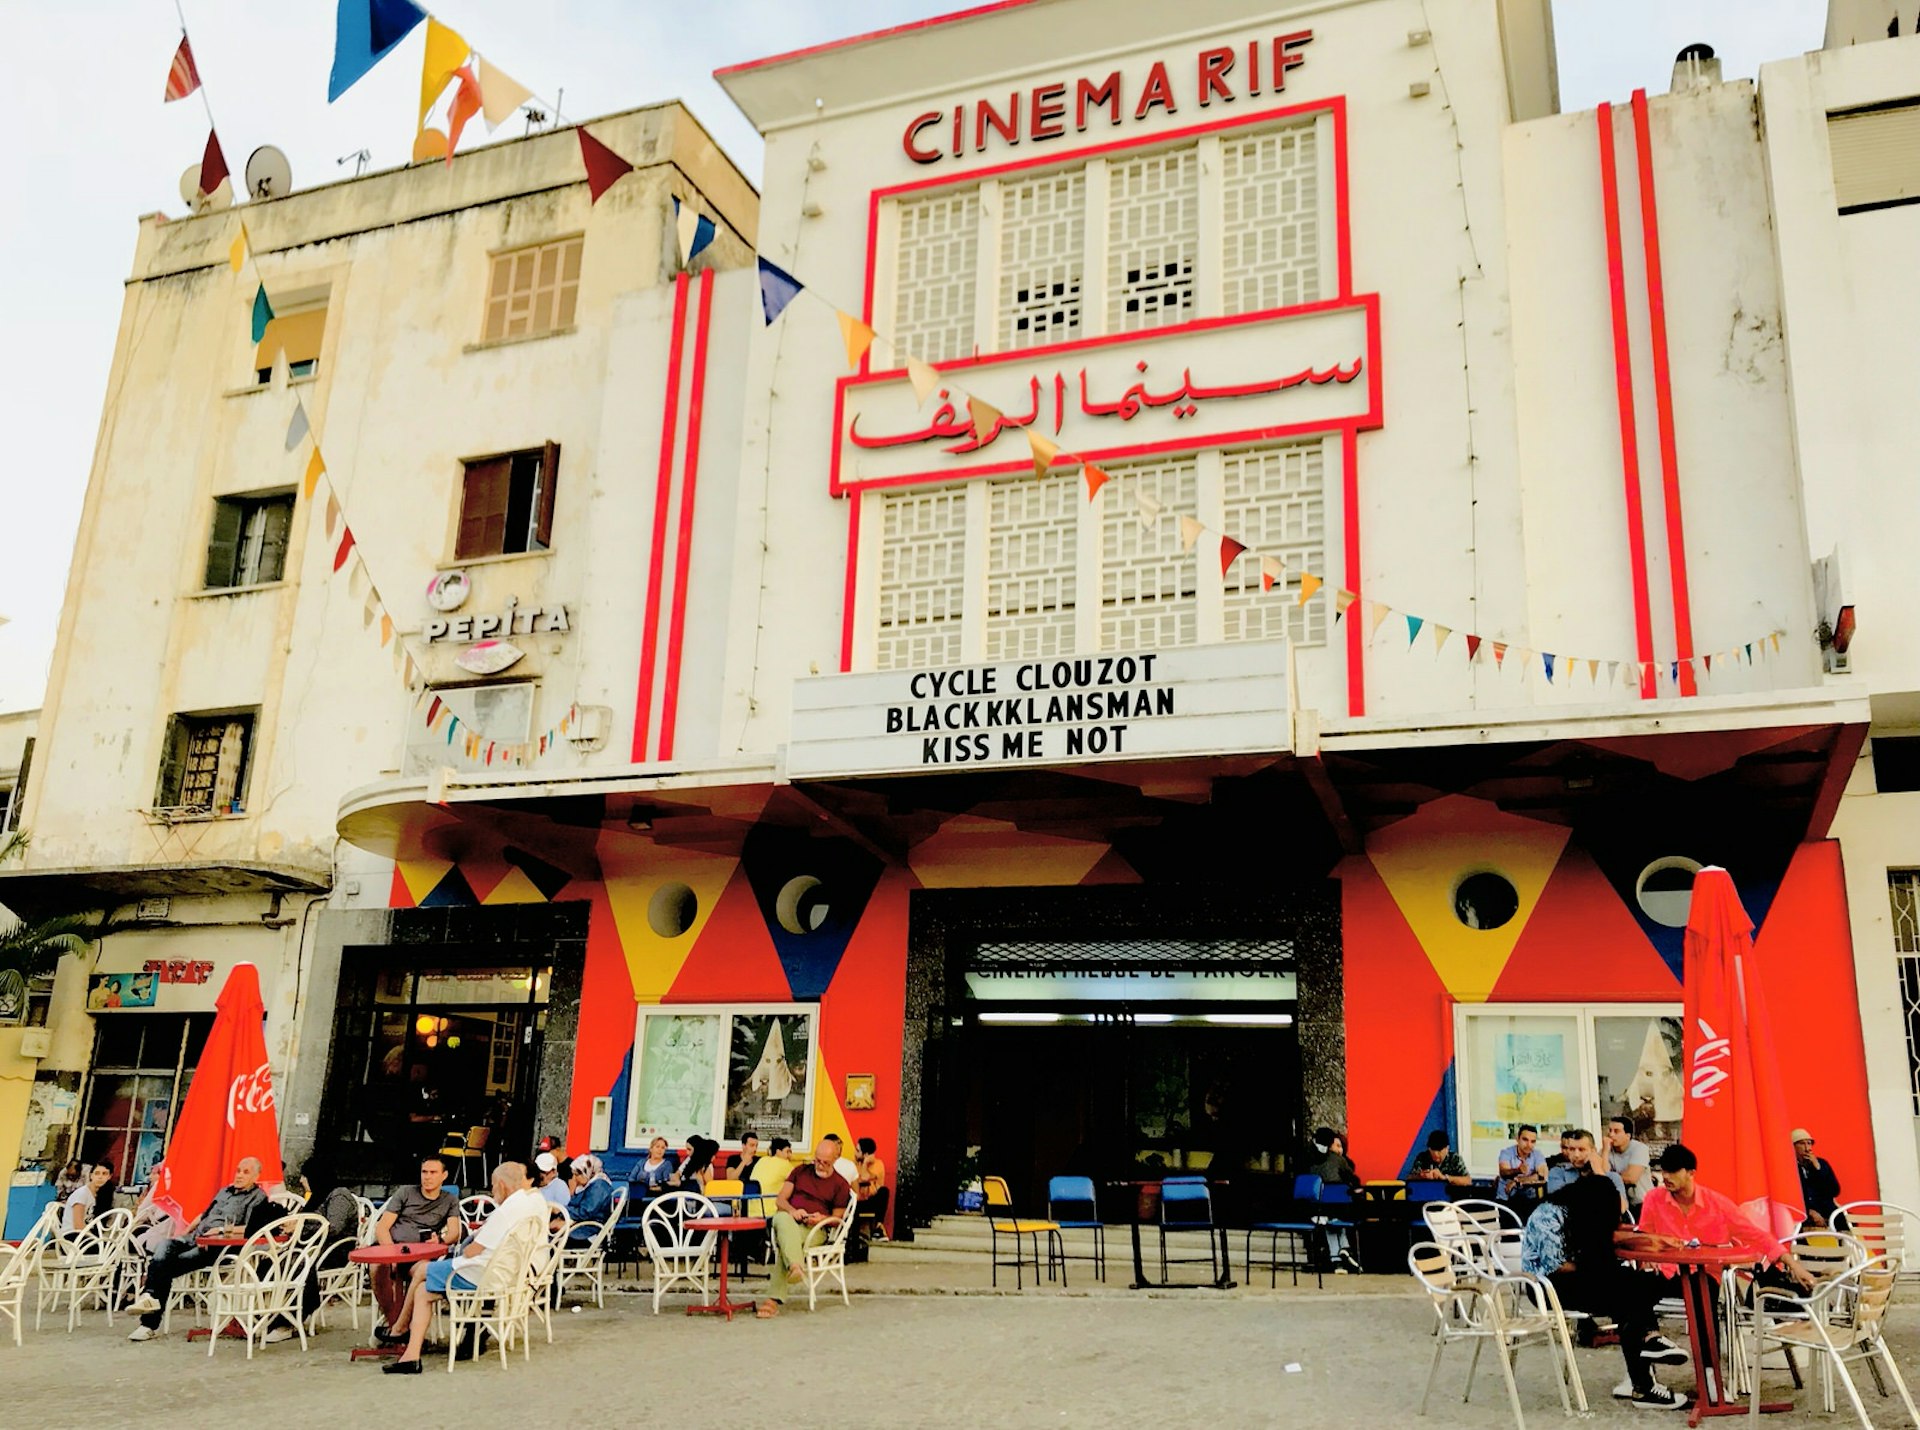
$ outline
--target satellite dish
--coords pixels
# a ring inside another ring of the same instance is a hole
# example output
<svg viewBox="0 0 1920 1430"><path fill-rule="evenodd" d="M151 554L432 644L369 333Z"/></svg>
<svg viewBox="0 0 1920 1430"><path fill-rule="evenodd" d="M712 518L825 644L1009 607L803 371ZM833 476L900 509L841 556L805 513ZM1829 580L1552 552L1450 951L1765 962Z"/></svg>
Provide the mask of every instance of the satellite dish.
<svg viewBox="0 0 1920 1430"><path fill-rule="evenodd" d="M230 207L233 201L233 193L230 179L223 179L212 195L202 195L198 186L201 165L195 163L183 172L180 182L180 192L183 200L191 212L199 214L221 210Z"/></svg>
<svg viewBox="0 0 1920 1430"><path fill-rule="evenodd" d="M286 196L291 192L292 180L290 164L282 150L267 144L256 149L247 161L245 172L247 191L255 200L268 200Z"/></svg>

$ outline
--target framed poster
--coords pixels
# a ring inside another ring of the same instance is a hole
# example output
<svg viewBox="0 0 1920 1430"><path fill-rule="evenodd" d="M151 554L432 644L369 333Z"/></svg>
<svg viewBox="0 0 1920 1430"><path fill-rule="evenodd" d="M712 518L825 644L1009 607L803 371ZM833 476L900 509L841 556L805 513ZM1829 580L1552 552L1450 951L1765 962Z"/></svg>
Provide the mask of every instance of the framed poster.
<svg viewBox="0 0 1920 1430"><path fill-rule="evenodd" d="M868 1111L876 1108L876 1080L873 1074L853 1074L846 1077L845 1107L849 1110Z"/></svg>
<svg viewBox="0 0 1920 1430"><path fill-rule="evenodd" d="M798 1150L810 1146L812 1123L812 1079L818 1007L812 1004L760 1004L752 1005L651 1005L637 1010L625 1145L639 1148L658 1135L678 1147L694 1134L714 1138L728 1148L737 1148L745 1133L757 1135L764 1144L774 1136L788 1137Z"/></svg>

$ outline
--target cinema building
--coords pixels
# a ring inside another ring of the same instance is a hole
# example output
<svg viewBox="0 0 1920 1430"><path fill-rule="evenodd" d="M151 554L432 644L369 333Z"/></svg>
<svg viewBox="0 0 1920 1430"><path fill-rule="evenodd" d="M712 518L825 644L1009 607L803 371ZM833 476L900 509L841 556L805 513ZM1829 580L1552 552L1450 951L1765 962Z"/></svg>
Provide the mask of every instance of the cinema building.
<svg viewBox="0 0 1920 1430"><path fill-rule="evenodd" d="M1920 678L1891 611L1913 606L1903 513L1862 500L1881 479L1836 371L1899 386L1910 279L1870 304L1827 268L1881 272L1911 209L1847 147L1845 115L1920 91L1920 51L1905 38L1844 46L1731 82L1701 53L1676 66L1671 92L1560 114L1545 1L1214 5L1190 28L1135 0L1010 3L722 70L720 82L767 139L754 268L700 256L613 308L657 315L605 349L600 415L548 434L569 453L538 592L417 539L384 553L394 590L432 590L407 636L457 622L387 739L436 747L403 770L374 764L338 799L339 870L300 953L303 1003L282 1079L291 1132L380 1177L407 1140L479 1128L515 1148L548 1130L625 1168L655 1135L873 1136L896 1174L901 1227L941 1212L981 1169L1037 1199L1049 1174L1200 1170L1272 1190L1320 1123L1345 1129L1363 1176L1393 1176L1435 1126L1483 1173L1520 1121L1555 1130L1628 1114L1655 1143L1677 1137L1681 934L1694 869L1732 870L1788 1046L1821 1048L1783 1068L1792 1118L1816 1129L1854 1196L1919 1194L1898 885L1920 854L1866 748L1897 749ZM450 663L511 594L592 614L533 646L569 652L477 678ZM589 210L577 188L553 235L582 232L591 273L601 225L642 206L672 235L665 192L614 188ZM1841 363L1846 303L1873 334L1873 357ZM443 466L479 448L442 433L413 455ZM521 760L488 760L484 747L552 727Z"/></svg>

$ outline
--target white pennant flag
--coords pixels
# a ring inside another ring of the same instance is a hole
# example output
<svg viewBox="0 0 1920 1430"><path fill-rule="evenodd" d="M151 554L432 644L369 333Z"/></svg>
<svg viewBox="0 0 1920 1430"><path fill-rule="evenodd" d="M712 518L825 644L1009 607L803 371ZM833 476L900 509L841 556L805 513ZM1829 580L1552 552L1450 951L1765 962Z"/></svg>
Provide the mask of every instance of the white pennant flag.
<svg viewBox="0 0 1920 1430"><path fill-rule="evenodd" d="M1163 507L1160 501L1144 491L1138 491L1135 495L1139 523L1143 530L1149 530L1162 513Z"/></svg>
<svg viewBox="0 0 1920 1430"><path fill-rule="evenodd" d="M683 268L691 262L694 243L697 237L700 216L689 201L682 200L677 204L676 231L680 263Z"/></svg>

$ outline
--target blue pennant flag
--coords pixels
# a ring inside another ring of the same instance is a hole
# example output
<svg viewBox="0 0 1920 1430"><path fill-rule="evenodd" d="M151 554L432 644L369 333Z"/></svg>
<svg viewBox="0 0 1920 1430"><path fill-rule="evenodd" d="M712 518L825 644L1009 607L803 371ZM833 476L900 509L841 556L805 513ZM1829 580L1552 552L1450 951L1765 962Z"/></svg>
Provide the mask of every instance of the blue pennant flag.
<svg viewBox="0 0 1920 1430"><path fill-rule="evenodd" d="M1554 654L1542 652L1542 656L1545 676L1550 684L1554 680L1555 662L1556 658Z"/></svg>
<svg viewBox="0 0 1920 1430"><path fill-rule="evenodd" d="M778 266L761 257L758 260L758 273L766 325L770 326L802 290L804 285Z"/></svg>
<svg viewBox="0 0 1920 1430"><path fill-rule="evenodd" d="M251 331L253 343L257 344L262 341L268 325L275 316L263 284L257 290L252 310Z"/></svg>
<svg viewBox="0 0 1920 1430"><path fill-rule="evenodd" d="M1424 623L1424 618L1408 614L1405 618L1407 622L1409 647L1412 645Z"/></svg>
<svg viewBox="0 0 1920 1430"><path fill-rule="evenodd" d="M426 18L428 14L411 0L339 0L336 24L336 49L328 84L328 100L333 103Z"/></svg>
<svg viewBox="0 0 1920 1430"><path fill-rule="evenodd" d="M691 209L684 210L680 199L676 197L673 201L676 223L676 231L681 250L681 262L683 267L689 266L704 249L712 244L717 234L716 225L712 219L702 214L695 214L690 224L684 214L693 214Z"/></svg>

